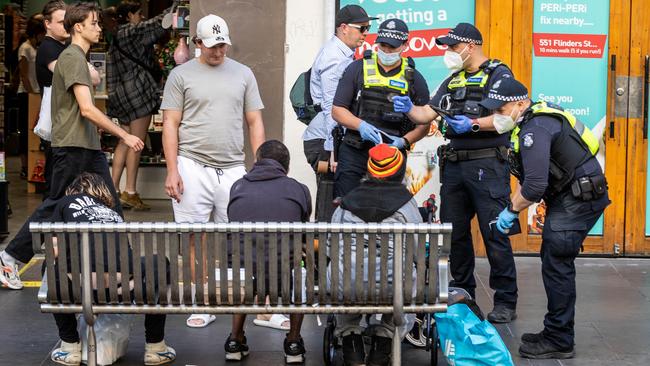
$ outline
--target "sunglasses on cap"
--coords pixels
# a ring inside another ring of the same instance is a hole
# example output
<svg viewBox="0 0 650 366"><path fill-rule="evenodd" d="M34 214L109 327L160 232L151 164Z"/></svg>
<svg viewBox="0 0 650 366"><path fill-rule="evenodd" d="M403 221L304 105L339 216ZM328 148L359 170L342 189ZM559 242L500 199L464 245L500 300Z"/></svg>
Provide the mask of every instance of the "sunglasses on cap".
<svg viewBox="0 0 650 366"><path fill-rule="evenodd" d="M372 25L364 25L350 24L348 23L347 25L354 28L358 29L361 33L364 33L370 30L371 26Z"/></svg>

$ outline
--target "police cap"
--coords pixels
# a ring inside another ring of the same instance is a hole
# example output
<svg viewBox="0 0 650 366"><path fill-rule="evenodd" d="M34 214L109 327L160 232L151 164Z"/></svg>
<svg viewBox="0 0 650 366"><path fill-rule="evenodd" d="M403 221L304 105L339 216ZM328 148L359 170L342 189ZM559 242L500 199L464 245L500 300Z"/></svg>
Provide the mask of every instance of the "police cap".
<svg viewBox="0 0 650 366"><path fill-rule="evenodd" d="M408 41L409 33L409 29L405 22L399 19L388 19L381 23L379 27L378 33L375 43L384 43L389 45L395 48L399 47L403 44Z"/></svg>
<svg viewBox="0 0 650 366"><path fill-rule="evenodd" d="M491 87L488 92L487 98L483 99L479 104L489 110L494 110L499 108L509 102L524 100L529 99L527 88L518 81L513 78L508 76L496 81Z"/></svg>
<svg viewBox="0 0 650 366"><path fill-rule="evenodd" d="M483 42L481 33L474 25L467 23L458 23L456 27L450 30L446 36L440 37L435 40L438 45L445 45L452 46L459 43L473 43L481 46Z"/></svg>

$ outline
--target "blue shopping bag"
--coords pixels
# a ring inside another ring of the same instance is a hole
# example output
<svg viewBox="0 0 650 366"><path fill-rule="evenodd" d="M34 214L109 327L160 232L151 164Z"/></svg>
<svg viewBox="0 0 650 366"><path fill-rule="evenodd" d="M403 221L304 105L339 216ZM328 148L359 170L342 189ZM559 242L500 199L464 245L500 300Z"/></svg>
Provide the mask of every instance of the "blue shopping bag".
<svg viewBox="0 0 650 366"><path fill-rule="evenodd" d="M440 347L449 365L456 366L496 365L501 366L514 366L513 361L509 351L494 326L485 320L481 321L470 309L465 303L458 303L449 306L446 313L436 313L435 317L437 329L440 341Z"/></svg>

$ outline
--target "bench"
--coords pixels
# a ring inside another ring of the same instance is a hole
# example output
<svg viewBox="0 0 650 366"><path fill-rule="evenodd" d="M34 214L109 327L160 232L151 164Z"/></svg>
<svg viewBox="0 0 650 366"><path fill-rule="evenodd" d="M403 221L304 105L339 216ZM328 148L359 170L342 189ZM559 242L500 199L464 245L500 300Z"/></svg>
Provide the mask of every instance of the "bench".
<svg viewBox="0 0 650 366"><path fill-rule="evenodd" d="M110 313L131 314L252 314L271 313L294 314L373 313L394 314L395 325L400 325L403 313L430 313L446 311L448 291L448 259L451 235L451 224L358 224L306 223L224 223L220 224L142 223L98 224L80 223L33 223L29 225L33 236L35 252L45 252L46 271L38 296L41 311L47 313L81 313L89 327L88 344L88 365L96 365L94 322L95 315ZM196 278L205 278L208 284L192 289L191 278L190 255L191 241L197 244L203 239L206 245L194 245L196 263L206 262L204 266L196 265ZM96 270L109 269L102 275L91 276L91 244L100 249L105 244L108 256L101 250L94 250ZM402 281L388 281L388 243L393 243L393 275ZM393 343L393 364L400 364L400 340L396 333ZM354 239L364 237L370 241L366 251L369 258L380 258L378 269L376 261L369 261L364 269L364 241ZM253 262L263 263L266 249L270 259L267 271L261 264L253 274ZM349 265L352 245L356 245L356 267ZM369 275L367 284L362 283L364 270L368 273L379 273L379 279ZM264 296L255 297L254 286L259 294L268 293L271 302L266 306ZM118 273L117 268L128 268L132 259L132 273ZM343 256L341 263L322 255L326 249L333 258ZM154 281L142 279L157 279L161 291L157 294ZM327 267L331 265L331 281L327 280ZM131 259L128 255L129 244L134 252ZM338 268L342 262L344 266L341 277ZM292 250L303 255L290 256ZM56 281L67 276L70 281ZM291 267L305 269L292 272Z"/></svg>

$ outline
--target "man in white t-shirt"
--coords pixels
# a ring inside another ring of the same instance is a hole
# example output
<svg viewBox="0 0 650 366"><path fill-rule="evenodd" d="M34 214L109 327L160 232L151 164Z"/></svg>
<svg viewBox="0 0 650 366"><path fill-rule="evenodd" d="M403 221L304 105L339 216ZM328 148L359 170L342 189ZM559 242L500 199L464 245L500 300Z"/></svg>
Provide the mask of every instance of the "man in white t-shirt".
<svg viewBox="0 0 650 366"><path fill-rule="evenodd" d="M211 215L214 222L227 222L227 207L232 184L245 175L244 158L244 121L248 127L251 148L254 156L257 148L266 140L261 110L263 106L255 77L250 68L226 56L231 44L227 23L217 15L207 15L198 21L195 43L200 52L200 56L173 69L166 82L161 109L163 113L163 146L167 166L166 193L172 198L175 222L204 223L209 221ZM204 327L214 320L214 316L194 314L186 321L189 327ZM192 259L194 250L189 250Z"/></svg>

